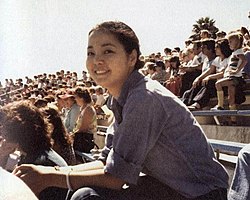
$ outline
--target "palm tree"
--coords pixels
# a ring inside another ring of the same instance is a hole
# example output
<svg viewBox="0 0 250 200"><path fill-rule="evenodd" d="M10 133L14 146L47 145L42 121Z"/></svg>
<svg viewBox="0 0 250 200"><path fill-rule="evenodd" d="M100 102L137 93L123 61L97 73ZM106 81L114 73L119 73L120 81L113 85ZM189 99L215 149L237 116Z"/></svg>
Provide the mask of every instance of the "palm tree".
<svg viewBox="0 0 250 200"><path fill-rule="evenodd" d="M208 30L211 34L213 39L214 38L215 38L216 35L215 35L218 30L219 30L215 25L215 20L213 19L208 18L210 17L203 17L196 21L196 24L193 25L193 31L195 34L199 34L201 30Z"/></svg>

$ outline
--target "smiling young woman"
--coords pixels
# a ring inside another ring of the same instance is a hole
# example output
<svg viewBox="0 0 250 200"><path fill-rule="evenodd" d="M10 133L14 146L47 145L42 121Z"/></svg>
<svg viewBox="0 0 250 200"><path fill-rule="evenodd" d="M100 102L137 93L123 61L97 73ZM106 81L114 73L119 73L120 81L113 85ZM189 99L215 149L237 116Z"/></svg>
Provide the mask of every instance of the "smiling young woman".
<svg viewBox="0 0 250 200"><path fill-rule="evenodd" d="M111 27L112 24L107 23L100 26L98 26L91 31L90 30L89 36L87 52L87 58L86 65L90 75L96 82L98 84L108 89L113 96L118 97L120 93L123 84L130 74L134 69L139 56L140 52L138 51L139 47L137 41L139 40L136 38L132 38L136 41L133 44L125 40L125 34L132 34L128 32L133 30L124 30L119 34L115 31L108 31ZM134 48L135 43L138 47Z"/></svg>
<svg viewBox="0 0 250 200"><path fill-rule="evenodd" d="M107 88L112 96L111 107L115 117L115 121L107 130L106 144L98 161L58 169L28 165L24 165L16 168L15 174L20 177L37 193L46 186L67 187L76 191L70 200L89 199L105 199L109 200L130 199L144 200L189 199L201 200L208 199L223 200L227 198L228 176L224 168L215 158L213 150L200 126L184 104L174 95L159 83L139 73L138 69L142 66L139 60L140 51L138 38L130 27L123 23L111 21L98 25L89 32L87 67L92 78L101 86Z"/></svg>

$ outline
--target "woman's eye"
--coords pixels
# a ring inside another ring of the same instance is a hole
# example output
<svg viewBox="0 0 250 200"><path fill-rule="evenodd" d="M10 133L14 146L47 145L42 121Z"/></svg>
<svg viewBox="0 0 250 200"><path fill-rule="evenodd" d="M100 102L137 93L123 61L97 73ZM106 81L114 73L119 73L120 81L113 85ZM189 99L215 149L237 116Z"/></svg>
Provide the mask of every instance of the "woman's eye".
<svg viewBox="0 0 250 200"><path fill-rule="evenodd" d="M95 54L92 52L87 52L87 56L91 56Z"/></svg>
<svg viewBox="0 0 250 200"><path fill-rule="evenodd" d="M105 49L104 54L107 54L114 53L114 51L110 50L106 50Z"/></svg>

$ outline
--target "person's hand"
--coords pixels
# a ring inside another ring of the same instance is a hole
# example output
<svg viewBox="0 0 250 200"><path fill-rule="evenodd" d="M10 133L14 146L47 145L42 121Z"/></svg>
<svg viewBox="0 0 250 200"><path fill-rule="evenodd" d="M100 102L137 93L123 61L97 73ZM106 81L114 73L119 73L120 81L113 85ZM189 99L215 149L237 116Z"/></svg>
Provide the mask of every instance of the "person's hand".
<svg viewBox="0 0 250 200"><path fill-rule="evenodd" d="M195 88L199 85L200 81L199 77L197 77L193 82L192 87Z"/></svg>
<svg viewBox="0 0 250 200"><path fill-rule="evenodd" d="M37 196L38 196L40 192L46 188L51 186L50 183L49 174L54 171L54 168L52 167L38 166L30 164L26 164L16 167L12 173L23 180Z"/></svg>
<svg viewBox="0 0 250 200"><path fill-rule="evenodd" d="M205 86L207 85L209 80L210 80L209 76L205 78L202 80L202 85Z"/></svg>
<svg viewBox="0 0 250 200"><path fill-rule="evenodd" d="M169 79L171 82L174 81L175 77L174 79L174 76L171 76Z"/></svg>
<svg viewBox="0 0 250 200"><path fill-rule="evenodd" d="M237 70L231 70L233 69L229 70L229 74L232 75L233 75L237 74Z"/></svg>

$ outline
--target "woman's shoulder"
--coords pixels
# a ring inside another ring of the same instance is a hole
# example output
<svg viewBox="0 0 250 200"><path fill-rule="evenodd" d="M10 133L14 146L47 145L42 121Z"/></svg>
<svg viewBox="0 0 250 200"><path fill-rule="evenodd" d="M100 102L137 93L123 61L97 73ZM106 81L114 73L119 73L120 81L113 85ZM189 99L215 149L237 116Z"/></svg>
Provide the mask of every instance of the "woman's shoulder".
<svg viewBox="0 0 250 200"><path fill-rule="evenodd" d="M221 59L218 55L212 62L212 65L219 66L222 60Z"/></svg>
<svg viewBox="0 0 250 200"><path fill-rule="evenodd" d="M84 110L84 114L83 112L84 116L86 114L92 114L90 115L96 114L95 108L91 105L88 105Z"/></svg>
<svg viewBox="0 0 250 200"><path fill-rule="evenodd" d="M52 149L50 148L51 149L42 152L37 156L35 161L32 164L48 166L67 166L67 164L65 160L57 153Z"/></svg>
<svg viewBox="0 0 250 200"><path fill-rule="evenodd" d="M133 102L143 103L143 104L147 105L147 103L153 104L151 103L155 102L155 103L161 99L166 97L167 96L172 97L172 94L163 86L157 81L156 80L148 79L142 84L130 91L129 94L128 99Z"/></svg>

